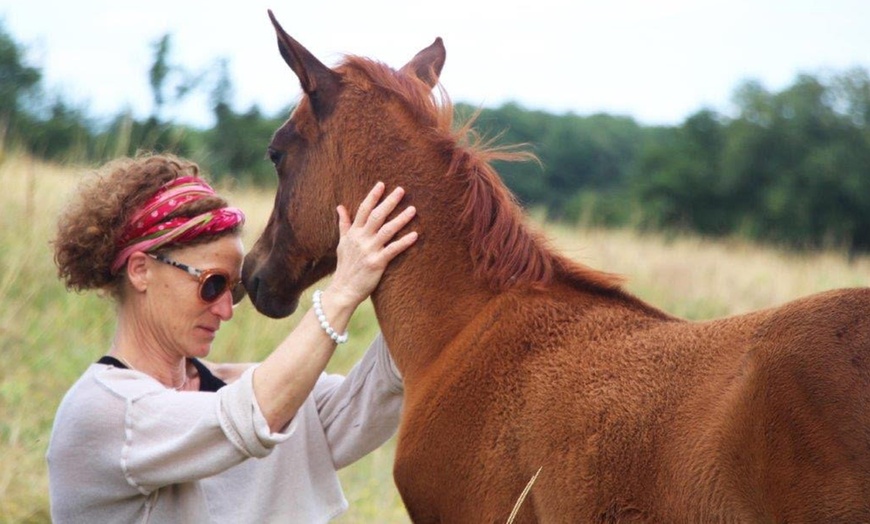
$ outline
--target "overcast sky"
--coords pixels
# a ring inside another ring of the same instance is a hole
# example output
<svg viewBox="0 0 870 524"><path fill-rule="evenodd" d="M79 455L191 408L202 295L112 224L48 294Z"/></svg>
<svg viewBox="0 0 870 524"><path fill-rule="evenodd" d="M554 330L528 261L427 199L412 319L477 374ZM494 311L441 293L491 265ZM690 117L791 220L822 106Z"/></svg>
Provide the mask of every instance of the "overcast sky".
<svg viewBox="0 0 870 524"><path fill-rule="evenodd" d="M265 10L271 7L286 30L328 65L335 65L345 53L372 57L397 68L440 35L444 39L448 55L441 82L453 100L492 108L512 100L529 109L586 114L601 112L631 116L646 124L678 124L689 115L705 107L729 114L732 91L744 80L755 79L774 92L791 84L799 72L822 75L858 67L870 69L870 0L532 0L436 0L428 2L373 0L266 1L258 0L0 0L0 17L15 40L28 48L28 61L43 70L46 87L97 115L113 115L128 107L138 116L147 116L153 110L147 72L153 60L152 43L165 33L172 34L172 62L194 71L207 70L220 58L229 59L236 111L257 104L269 115L295 101L299 95L298 82L280 58ZM207 100L200 96L166 114L194 124L211 125Z"/></svg>

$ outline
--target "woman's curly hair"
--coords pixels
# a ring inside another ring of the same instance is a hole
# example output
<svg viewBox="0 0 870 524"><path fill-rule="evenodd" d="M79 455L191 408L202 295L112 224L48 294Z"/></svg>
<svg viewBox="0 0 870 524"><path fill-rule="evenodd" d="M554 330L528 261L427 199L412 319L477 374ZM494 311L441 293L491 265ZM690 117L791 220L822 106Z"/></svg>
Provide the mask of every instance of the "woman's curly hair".
<svg viewBox="0 0 870 524"><path fill-rule="evenodd" d="M59 217L57 237L54 241L54 258L60 278L69 290L82 291L94 289L102 290L116 298L120 297L122 277L112 273L110 268L119 250L118 242L131 216L166 183L181 176L196 176L203 179L197 164L171 155L143 154L133 158L122 158L110 162L83 180L68 205ZM170 216L193 217L202 213L227 206L226 200L216 195L181 205ZM212 241L227 234L238 234L241 225L208 237L199 238L184 245L189 245Z"/></svg>

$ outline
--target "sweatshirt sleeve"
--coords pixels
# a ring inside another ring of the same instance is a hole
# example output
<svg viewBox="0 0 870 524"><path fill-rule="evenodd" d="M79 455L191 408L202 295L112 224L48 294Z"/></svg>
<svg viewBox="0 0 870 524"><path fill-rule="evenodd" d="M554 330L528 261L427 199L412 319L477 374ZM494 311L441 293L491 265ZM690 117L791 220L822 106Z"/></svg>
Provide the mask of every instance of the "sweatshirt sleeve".
<svg viewBox="0 0 870 524"><path fill-rule="evenodd" d="M166 485L199 479L219 473L250 457L262 457L268 455L276 444L289 438L295 428L293 422L279 434L271 432L253 393L253 367L243 374L240 379L216 392L180 392L164 389L154 390L132 398L128 397L125 419L125 438L121 456L121 465L128 482L144 494Z"/></svg>
<svg viewBox="0 0 870 524"><path fill-rule="evenodd" d="M394 434L398 426L404 393L402 380L394 364L382 335L379 333L362 358L346 376L323 374L315 387L313 395L332 455L334 466L339 469L354 462L380 446Z"/></svg>

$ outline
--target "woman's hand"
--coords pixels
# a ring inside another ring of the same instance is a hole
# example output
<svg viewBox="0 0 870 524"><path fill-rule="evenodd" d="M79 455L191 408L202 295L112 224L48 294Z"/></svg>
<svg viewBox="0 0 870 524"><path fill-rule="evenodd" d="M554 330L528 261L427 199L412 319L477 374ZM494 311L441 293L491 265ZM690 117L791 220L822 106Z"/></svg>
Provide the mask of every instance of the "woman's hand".
<svg viewBox="0 0 870 524"><path fill-rule="evenodd" d="M385 191L384 184L378 182L360 205L352 222L344 206L338 206L340 240L337 249L337 267L330 284L323 294L323 312L329 324L338 332L344 331L355 309L375 288L389 262L415 242L417 238L417 232L410 232L393 241L393 237L415 216L415 207L409 206L387 222L387 217L395 210L404 195L402 188L396 188L379 203ZM281 344L254 372L253 385L256 399L272 431L277 431L286 426L306 399L335 350L336 342L328 336L313 310L309 310L296 327Z"/></svg>
<svg viewBox="0 0 870 524"><path fill-rule="evenodd" d="M337 266L328 291L331 301L344 299L354 307L366 299L377 285L383 273L390 261L414 243L417 238L417 233L412 231L395 240L392 238L415 217L416 209L409 205L391 220L387 222L387 218L397 207L404 195L404 189L397 187L379 203L385 191L384 183L378 182L359 206L357 213L352 222L345 206L338 206L340 238L337 250Z"/></svg>

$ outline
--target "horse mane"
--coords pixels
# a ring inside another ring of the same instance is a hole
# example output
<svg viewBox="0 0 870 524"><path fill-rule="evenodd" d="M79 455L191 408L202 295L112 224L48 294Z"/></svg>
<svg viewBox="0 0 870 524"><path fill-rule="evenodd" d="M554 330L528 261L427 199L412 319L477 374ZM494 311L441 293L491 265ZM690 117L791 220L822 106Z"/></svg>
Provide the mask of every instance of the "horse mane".
<svg viewBox="0 0 870 524"><path fill-rule="evenodd" d="M561 277L575 287L605 291L619 290L624 279L618 275L597 270L573 261L555 252L541 235L528 227L522 208L491 165L492 161L537 161L535 155L525 149L527 144L495 145L498 136L486 141L473 127L481 110L476 111L458 126L454 126L454 105L439 83L435 91L410 75L399 74L387 65L370 59L351 55L346 57L339 70L360 72L373 85L392 93L405 103L411 117L422 124L421 129L429 133L439 149L451 159L446 177L462 180L466 185L460 222L469 229L472 256L476 276L488 282L495 292L519 286L543 289Z"/></svg>

